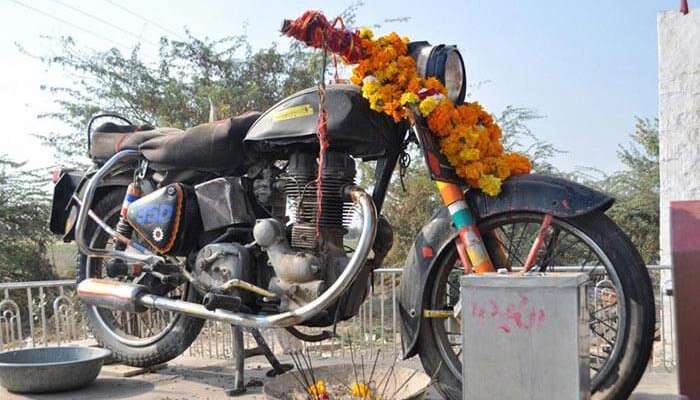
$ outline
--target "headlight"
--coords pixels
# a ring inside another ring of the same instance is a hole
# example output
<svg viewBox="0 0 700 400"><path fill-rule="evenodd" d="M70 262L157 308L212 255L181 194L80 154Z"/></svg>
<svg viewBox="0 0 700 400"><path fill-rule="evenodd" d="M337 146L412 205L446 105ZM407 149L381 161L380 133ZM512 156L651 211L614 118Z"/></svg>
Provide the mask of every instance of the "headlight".
<svg viewBox="0 0 700 400"><path fill-rule="evenodd" d="M466 93L466 76L464 63L461 55L455 46L437 45L439 46L431 46L427 41L409 43L409 51L412 57L416 60L417 68L419 75L424 78L433 76L440 80L446 88L448 93L448 98L456 104L461 104L464 100Z"/></svg>

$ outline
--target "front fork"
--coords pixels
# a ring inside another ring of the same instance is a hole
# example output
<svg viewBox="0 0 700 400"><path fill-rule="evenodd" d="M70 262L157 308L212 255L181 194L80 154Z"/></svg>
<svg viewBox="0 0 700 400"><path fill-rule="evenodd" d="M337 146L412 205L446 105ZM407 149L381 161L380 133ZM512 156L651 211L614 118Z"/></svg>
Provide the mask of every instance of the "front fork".
<svg viewBox="0 0 700 400"><path fill-rule="evenodd" d="M459 233L455 242L460 260L464 267L464 274L474 272L479 273L494 272L495 269L477 226L475 217L467 205L462 188L457 184L460 180L455 171L441 152L438 141L432 134L418 111L413 107L407 109L408 118L411 124L411 129L415 135L420 145L432 179L435 181L444 205L448 208L453 223Z"/></svg>
<svg viewBox="0 0 700 400"><path fill-rule="evenodd" d="M477 273L494 272L495 268L476 224L475 218L467 205L461 188L455 184L439 181L435 181L444 205L448 208L452 221L459 233L455 241L456 247L461 261L464 267L464 274L473 272ZM542 223L527 255L522 272L527 273L535 266L538 254L550 234L550 229L553 219L552 214L545 214ZM496 246L493 250L504 252L503 248ZM498 259L506 259L503 255Z"/></svg>
<svg viewBox="0 0 700 400"><path fill-rule="evenodd" d="M430 131L419 111L414 106L407 109L407 116L411 124L411 128L421 147L432 180L434 180L439 191L444 205L448 208L453 223L459 233L455 241L460 260L464 267L464 273L478 273L495 272L496 270L478 228L476 219L466 202L462 188L457 184L461 179L442 153L437 139ZM535 264L538 253L550 232L550 226L553 219L551 215L546 214L543 219L542 224L529 252L523 267L523 273L531 270ZM502 253L506 250L498 246L492 246L494 251ZM505 259L502 254L498 254L499 261Z"/></svg>
<svg viewBox="0 0 700 400"><path fill-rule="evenodd" d="M495 269L477 226L475 218L466 203L462 189L458 185L441 181L436 181L436 185L440 193L444 205L447 207L454 225L458 231L458 235L455 242L459 257L464 267L464 273L468 274L472 272L481 273L490 272L494 272Z"/></svg>

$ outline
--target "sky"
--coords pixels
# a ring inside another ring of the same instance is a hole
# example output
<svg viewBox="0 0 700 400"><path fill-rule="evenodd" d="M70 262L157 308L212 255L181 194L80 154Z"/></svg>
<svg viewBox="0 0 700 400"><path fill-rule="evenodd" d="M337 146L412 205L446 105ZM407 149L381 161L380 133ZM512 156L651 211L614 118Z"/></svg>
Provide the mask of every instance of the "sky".
<svg viewBox="0 0 700 400"><path fill-rule="evenodd" d="M566 152L555 158L554 165L565 171L588 166L612 173L622 167L616 156L618 146L629 142L628 137L634 130L635 116L655 118L658 112L657 45L656 16L659 11L677 8L678 0L588 0L414 1L367 1L358 11L357 25L371 25L392 17L411 17L407 22L384 24L380 33L394 30L415 40L458 45L466 61L468 79L474 86L472 100L477 100L491 112L497 114L509 105L534 109L545 117L529 124L535 134ZM215 38L246 32L253 47L266 47L275 41L284 47L289 41L279 35L282 19L295 17L308 9L318 9L334 17L352 1L258 1L74 0L0 0L0 112L3 127L0 151L34 167L48 167L54 165L51 149L42 147L34 134L67 129L56 122L37 118L37 114L55 109L50 96L39 88L43 84L67 81L64 72L47 66L17 50L17 42L33 54L52 54L55 44L41 37L69 35L86 48L105 50L114 46L125 52L140 41L145 57L155 57L158 37L181 35L186 26L195 36ZM117 29L92 17L104 19L122 29Z"/></svg>

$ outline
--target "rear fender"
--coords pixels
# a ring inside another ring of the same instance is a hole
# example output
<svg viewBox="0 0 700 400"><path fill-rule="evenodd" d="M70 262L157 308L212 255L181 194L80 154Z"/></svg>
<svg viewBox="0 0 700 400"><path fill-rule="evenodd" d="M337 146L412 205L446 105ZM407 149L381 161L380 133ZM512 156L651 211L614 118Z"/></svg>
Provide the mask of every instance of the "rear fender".
<svg viewBox="0 0 700 400"><path fill-rule="evenodd" d="M586 214L596 210L605 211L614 203L614 198L577 183L559 178L532 174L512 177L503 183L501 195L494 197L477 190L467 190L465 197L477 221L496 215L511 212L532 212L548 214L561 218L570 218ZM446 247L451 245L457 234L446 207L441 207L429 223L424 226L418 234L408 255L404 269L399 296L399 311L401 318L401 334L404 357L408 358L416 354L418 349L418 335L421 327L423 310L429 299L428 287L436 272L436 266L440 264L440 257L444 256Z"/></svg>

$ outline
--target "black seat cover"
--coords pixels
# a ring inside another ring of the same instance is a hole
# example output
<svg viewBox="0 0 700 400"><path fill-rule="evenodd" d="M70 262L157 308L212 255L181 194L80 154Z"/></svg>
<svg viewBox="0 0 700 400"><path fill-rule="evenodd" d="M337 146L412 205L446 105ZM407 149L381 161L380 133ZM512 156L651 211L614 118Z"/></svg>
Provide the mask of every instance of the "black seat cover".
<svg viewBox="0 0 700 400"><path fill-rule="evenodd" d="M225 120L203 124L190 128L185 131L175 130L158 130L138 131L130 133L105 132L93 135L93 145L90 152L93 158L102 159L107 158L120 150L129 149L139 150L147 160L162 167L216 170L225 169L235 169L244 164L246 160L242 142L248 130L261 114L257 112L250 112Z"/></svg>

